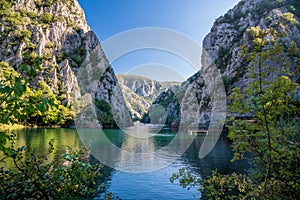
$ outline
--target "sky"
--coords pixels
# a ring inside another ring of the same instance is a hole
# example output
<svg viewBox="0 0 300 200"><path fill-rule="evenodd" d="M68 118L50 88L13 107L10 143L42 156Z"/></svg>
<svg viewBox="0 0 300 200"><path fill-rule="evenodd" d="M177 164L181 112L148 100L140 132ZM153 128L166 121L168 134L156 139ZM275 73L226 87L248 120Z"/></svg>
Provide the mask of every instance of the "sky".
<svg viewBox="0 0 300 200"><path fill-rule="evenodd" d="M110 49L106 48L105 42L112 38L115 35L123 32L147 27L162 28L162 31L176 31L176 33L188 38L195 43L201 46L203 39L209 32L215 20L226 13L230 9L240 1L238 0L79 0L80 5L83 7L86 17L88 23L97 36L101 43L104 44L104 50L105 54L110 55ZM142 45L138 50L134 49L126 54L119 55L117 59L110 61L115 72L125 74L134 74L149 77L161 81L183 81L198 71L201 66L194 66L186 59L170 50L162 50L158 48L142 48ZM184 41L180 40L176 37L165 35L160 38L159 34L150 36L146 34L139 35L133 31L135 34L131 39L130 43L137 43L141 40L146 40L156 38L162 43L169 39L174 46L182 45ZM121 41L124 46L130 42L126 41L124 45ZM124 40L129 40L127 36ZM115 48L120 48L118 44ZM199 54L199 60L201 55Z"/></svg>

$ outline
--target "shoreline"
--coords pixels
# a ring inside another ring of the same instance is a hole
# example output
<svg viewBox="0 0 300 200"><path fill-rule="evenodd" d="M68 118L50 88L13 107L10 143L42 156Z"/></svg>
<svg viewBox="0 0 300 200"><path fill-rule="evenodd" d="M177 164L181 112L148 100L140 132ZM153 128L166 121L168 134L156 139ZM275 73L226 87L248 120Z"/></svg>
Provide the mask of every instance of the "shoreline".
<svg viewBox="0 0 300 200"><path fill-rule="evenodd" d="M5 124L0 124L0 131L18 130L23 129L27 129L42 128L65 128L67 127L58 126L60 125L46 126L39 126L35 125L31 126L28 126L20 124L9 125Z"/></svg>

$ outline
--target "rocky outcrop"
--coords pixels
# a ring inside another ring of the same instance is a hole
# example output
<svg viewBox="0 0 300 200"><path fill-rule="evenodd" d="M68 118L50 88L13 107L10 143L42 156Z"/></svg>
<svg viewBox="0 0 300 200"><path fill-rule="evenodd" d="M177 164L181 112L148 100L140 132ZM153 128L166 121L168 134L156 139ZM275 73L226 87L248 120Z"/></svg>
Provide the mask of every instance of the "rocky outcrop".
<svg viewBox="0 0 300 200"><path fill-rule="evenodd" d="M160 94L168 89L180 84L181 83L175 82L159 82L145 77L139 76L119 74L118 73L117 77L125 99L126 104L129 109L131 113L132 118L135 120L141 119L147 113L149 108L152 103Z"/></svg>
<svg viewBox="0 0 300 200"><path fill-rule="evenodd" d="M137 94L124 85L120 84L120 86L124 95L124 100L125 98L126 105L130 111L132 119L137 120L141 119L145 113L147 113L148 110L151 104L151 100Z"/></svg>
<svg viewBox="0 0 300 200"><path fill-rule="evenodd" d="M236 86L242 88L246 86L251 80L249 76L250 63L245 56L242 55L243 51L243 48L251 48L253 42L247 30L253 27L261 30L272 29L282 36L281 42L287 47L293 43L300 47L300 42L299 15L300 5L298 1L291 0L279 1L274 0L270 1L264 0L242 0L239 4L229 11L223 16L217 19L209 34L205 38L203 42L203 48L215 63L222 75L228 94L230 93L232 88ZM291 71L295 72L297 64L295 57L289 57L284 50L281 56L287 61L289 61L289 66ZM293 77L294 81L299 80L299 74ZM279 64L274 63L274 68L280 68ZM204 72L208 66L203 65ZM271 35L266 35L265 37L271 37Z"/></svg>
<svg viewBox="0 0 300 200"><path fill-rule="evenodd" d="M155 112L157 106L161 107L165 111L166 117L165 123L171 126L171 125L178 126L181 120L185 117L185 121L191 121L193 117L191 115L189 118L189 114L199 113L199 120L203 122L207 121L209 117L207 111L209 107L209 95L206 90L204 78L199 71L191 77L186 81L179 86L173 87L168 89L160 94L152 104L149 110L149 115L156 116L153 112ZM163 121L163 115L159 121ZM200 121L196 120L198 121L194 123L198 123ZM197 107L195 111L195 106Z"/></svg>
<svg viewBox="0 0 300 200"><path fill-rule="evenodd" d="M90 95L92 102L102 100L111 106L111 113L118 113L114 117L118 124L127 125L131 125L131 121L128 110L123 99L122 93L114 73L101 48L101 46L96 36L87 24L84 13L77 0L38 0L34 1L30 0L14 0L12 1L4 0L1 10L1 34L0 38L1 44L0 55L1 61L7 62L21 73L22 64L33 68L36 72L36 77L31 84L34 88L40 80L45 81L55 94L61 97L64 106L74 106L76 99L81 96Z"/></svg>
<svg viewBox="0 0 300 200"><path fill-rule="evenodd" d="M119 74L117 77L119 81L120 84L124 85L132 91L140 96L149 98L150 99L155 99L158 95L163 87L160 83L154 80L152 80L148 78L140 76L128 75L124 75Z"/></svg>
<svg viewBox="0 0 300 200"><path fill-rule="evenodd" d="M289 76L294 81L299 83L300 79L298 68L299 49L296 55L290 56L288 50L290 46L300 47L300 30L299 25L300 9L300 5L299 1L293 0L275 1L277 0L242 0L234 8L230 10L223 16L216 20L210 32L205 38L203 42L202 67L201 71L182 84L176 92L170 92L158 97L150 108L158 104L164 105L168 113L172 113L176 115L175 119L182 119L182 113L183 109L187 113L192 112L194 108L190 106L196 101L192 98L186 98L183 102L181 93L187 95L186 88L194 88L200 111L199 122L206 122L210 117L212 107L218 112L222 112L226 111L226 104L223 105L227 97L231 92L234 87L245 88L253 79L250 75L251 63L243 53L245 49L249 49L253 48L253 40L249 34L251 28L254 30L274 30L279 37L278 41L283 44L284 49L278 57L284 61L284 65L295 74ZM268 72L266 79L271 80L275 77L279 70L282 69L282 63L269 60L268 59L266 65L271 65L275 70ZM222 96L222 90L214 91L214 89L221 88L224 82L226 93ZM268 39L272 38L276 40L272 35L266 34L264 37ZM219 76L223 79L223 83L214 78ZM179 94L179 98L175 99L173 97L175 93ZM213 86L218 84L220 87ZM173 106L179 104L181 106ZM213 70L214 68L219 70Z"/></svg>

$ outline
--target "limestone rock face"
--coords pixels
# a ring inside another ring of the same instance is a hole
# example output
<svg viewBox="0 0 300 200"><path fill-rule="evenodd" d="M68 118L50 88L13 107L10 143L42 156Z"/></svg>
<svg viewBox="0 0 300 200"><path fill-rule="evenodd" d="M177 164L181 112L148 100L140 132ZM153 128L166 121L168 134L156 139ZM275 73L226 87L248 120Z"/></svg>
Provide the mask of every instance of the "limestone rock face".
<svg viewBox="0 0 300 200"><path fill-rule="evenodd" d="M226 99L234 87L245 88L253 79L249 77L251 64L243 54L243 48L251 49L253 40L246 31L253 27L263 30L266 29L272 29L281 35L280 42L287 48L292 44L300 48L300 30L299 25L300 9L300 5L299 1L291 0L278 1L274 0L242 0L232 9L228 11L225 15L218 18L211 29L211 31L205 38L203 42L202 67L200 71L185 82L175 91L163 94L156 99L150 109L157 104L163 105L167 109L167 113L171 113L175 114L175 121L183 118L182 112L190 113L195 110L192 106L196 100L193 97L189 98L183 98L194 92L198 103L198 109L201 116L198 116L200 123L208 120L213 108L215 112L223 113L226 109ZM287 51L283 51L279 57L287 64L290 71L295 73L290 77L293 81L300 82L300 76L298 68L299 64L299 50L297 56L292 56L288 55ZM267 61L266 65L272 65L275 69L279 69L283 66L278 62ZM274 70L273 72L268 73L267 79L272 80L276 75L278 71ZM186 88L194 88L190 91ZM177 99L173 98L176 93ZM266 37L272 37L268 34ZM181 106L173 106L178 104ZM221 89L223 87L225 91Z"/></svg>
<svg viewBox="0 0 300 200"><path fill-rule="evenodd" d="M26 65L34 67L39 63L40 70L36 69L37 73L36 78L31 83L33 87L41 80L45 81L49 87L53 90L56 95L64 97L62 103L66 106L73 105L75 99L90 92L93 100L103 100L111 106L113 110L122 112L116 120L123 124L132 125L131 120L129 116L129 112L124 102L122 93L119 87L114 73L101 48L101 46L96 36L87 24L83 10L77 0L15 0L11 1L6 1L3 7L0 28L1 32L0 39L1 44L0 51L0 55L1 61L7 62L19 72L22 65ZM87 78L79 74L85 61L91 58L96 51L96 62L93 66L98 73L87 72L90 76L94 76L93 81L89 83ZM80 82L84 82L80 87Z"/></svg>
<svg viewBox="0 0 300 200"><path fill-rule="evenodd" d="M262 0L242 0L239 4L229 11L223 16L217 19L209 34L205 38L203 42L203 48L214 62L222 75L227 92L229 94L232 88L236 86L243 88L250 82L249 73L250 64L242 53L241 45L247 48L251 48L252 40L246 30L254 27L262 29L273 29L284 36L280 41L287 46L294 42L297 46L300 46L299 14L300 7L299 2L286 0L280 3L274 0L270 1ZM289 57L284 51L281 56L287 61L290 61L289 67L292 72L296 72L297 63L294 58ZM205 71L209 66L202 63L203 67L202 70ZM299 75L295 74L294 81L299 80ZM287 18L287 16L291 16L295 21ZM275 63L275 68L279 68L278 64Z"/></svg>
<svg viewBox="0 0 300 200"><path fill-rule="evenodd" d="M123 85L124 85L137 94L143 97L146 97L150 99L155 99L159 93L159 91L164 87L158 81L152 80L148 78L139 76L129 75L117 75L119 82Z"/></svg>
<svg viewBox="0 0 300 200"><path fill-rule="evenodd" d="M155 99L163 92L169 88L175 87L175 86L181 84L177 82L163 82L161 83L157 81L145 77L130 75L118 74L117 77L121 88L123 92L126 104L129 109L131 113L132 118L136 120L142 118L147 113L150 106Z"/></svg>
<svg viewBox="0 0 300 200"><path fill-rule="evenodd" d="M209 114L207 112L209 105L209 91L205 86L205 82L203 77L200 72L198 72L180 85L175 87L169 88L160 94L152 104L149 109L149 113L154 112L156 107L159 106L165 111L166 117L166 124L170 125L175 124L179 125L180 121L183 123L187 123L188 121L195 124L201 122L205 122L209 118ZM198 120L194 121L196 114ZM154 116L156 114L151 114Z"/></svg>

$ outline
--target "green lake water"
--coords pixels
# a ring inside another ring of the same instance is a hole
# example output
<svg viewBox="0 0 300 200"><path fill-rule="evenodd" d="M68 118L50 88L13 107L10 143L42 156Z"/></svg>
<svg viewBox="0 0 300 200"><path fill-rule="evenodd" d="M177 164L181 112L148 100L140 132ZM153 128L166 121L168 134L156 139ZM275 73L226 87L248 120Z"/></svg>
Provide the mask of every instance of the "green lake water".
<svg viewBox="0 0 300 200"><path fill-rule="evenodd" d="M203 159L198 159L198 153L203 141L204 136L196 136L195 140L185 153L181 156L176 158L172 163L158 170L140 173L131 173L114 169L115 168L105 167L105 188L113 193L122 199L177 199L197 199L200 195L195 187L189 190L181 188L178 183L170 183L169 178L180 169L183 168L190 170L199 177L205 177L210 174L212 170L217 169L222 173L235 171L244 172L244 169L247 167L245 163L230 163L233 155L232 150L228 141L225 137L219 138L218 142L211 152ZM64 153L67 146L78 149L83 147L82 138L82 133L78 134L76 129L26 129L17 131L17 141L16 145L20 146L24 145L36 148L36 151L40 153L47 153L48 143L51 138L55 138L55 153L52 159L59 159L60 155ZM147 151L154 152L170 143L176 134L169 131L164 131L150 136L152 137L137 138L127 134L120 130L104 130L105 135L109 141L117 147L128 151L141 152ZM162 162L155 157L147 157L145 162L136 162L136 159L144 159L131 157L122 153L115 153L111 156L111 152L107 151L105 153L114 158L117 166L121 164L128 168L135 167L139 170L147 169L149 163L159 163ZM86 135L95 130L85 129ZM92 155L90 158L91 162L97 161ZM102 199L101 195L96 199ZM96 144L101 146L101 142Z"/></svg>

